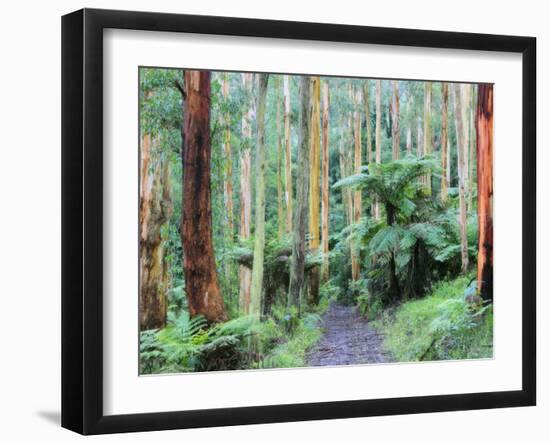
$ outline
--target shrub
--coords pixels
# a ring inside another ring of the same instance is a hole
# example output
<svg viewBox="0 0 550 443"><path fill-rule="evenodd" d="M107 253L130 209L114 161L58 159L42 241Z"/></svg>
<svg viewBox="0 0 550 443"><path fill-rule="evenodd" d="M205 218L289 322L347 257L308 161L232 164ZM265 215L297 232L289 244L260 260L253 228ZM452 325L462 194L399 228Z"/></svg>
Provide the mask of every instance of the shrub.
<svg viewBox="0 0 550 443"><path fill-rule="evenodd" d="M411 361L457 359L486 358L492 357L493 318L491 305L474 307L465 300L469 280L466 276L454 280L441 282L436 285L431 295L419 300L410 301L402 304L392 313L388 313L373 324L385 334L385 345L398 361Z"/></svg>
<svg viewBox="0 0 550 443"><path fill-rule="evenodd" d="M275 347L270 353L265 356L262 365L265 368L282 368L301 367L306 366L306 352L320 339L322 332L320 327L321 319L320 314L314 313L307 313L300 320L294 332L287 341Z"/></svg>

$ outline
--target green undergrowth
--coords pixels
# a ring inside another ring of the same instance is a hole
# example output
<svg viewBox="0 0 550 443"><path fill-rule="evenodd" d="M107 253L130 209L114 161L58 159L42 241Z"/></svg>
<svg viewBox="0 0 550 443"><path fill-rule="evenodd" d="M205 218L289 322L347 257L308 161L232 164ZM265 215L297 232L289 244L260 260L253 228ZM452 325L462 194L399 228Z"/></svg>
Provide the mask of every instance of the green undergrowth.
<svg viewBox="0 0 550 443"><path fill-rule="evenodd" d="M251 316L242 316L210 327L202 317L190 318L187 311L182 309L177 316L170 315L166 329L143 331L140 338L140 374L150 374L264 368L283 368L305 366L306 353L322 336L321 321L322 315L329 307L328 297L322 297L318 305L314 307L302 306L301 316L295 308L273 306L271 314L258 321ZM259 343L259 346L251 346L252 342Z"/></svg>
<svg viewBox="0 0 550 443"><path fill-rule="evenodd" d="M467 286L471 278L461 277L454 280L441 282L435 285L431 294L421 299L406 302L392 309L387 310L373 322L374 326L385 335L384 344L395 360L400 362L487 358L491 358L493 353L493 319L492 306L473 306L465 300L465 296L473 291Z"/></svg>
<svg viewBox="0 0 550 443"><path fill-rule="evenodd" d="M282 342L271 349L264 359L263 364L263 368L284 368L301 367L306 366L306 353L320 338L322 334L321 323L321 315L317 308L315 312L307 312L297 321L294 329Z"/></svg>

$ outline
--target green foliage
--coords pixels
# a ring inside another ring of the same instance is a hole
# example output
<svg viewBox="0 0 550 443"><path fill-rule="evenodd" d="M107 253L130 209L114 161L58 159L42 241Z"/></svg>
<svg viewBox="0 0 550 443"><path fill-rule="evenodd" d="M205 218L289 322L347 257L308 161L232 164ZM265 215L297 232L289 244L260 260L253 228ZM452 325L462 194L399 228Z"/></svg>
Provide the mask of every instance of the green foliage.
<svg viewBox="0 0 550 443"><path fill-rule="evenodd" d="M190 319L188 313L184 311L164 329L141 332L140 347L140 374L146 374L241 369L255 367L286 367L303 366L306 353L321 336L321 316L328 308L328 298L322 297L318 307L301 307L304 313L301 317L295 307L274 306L271 315L259 321L253 316L241 316L228 321L211 326L201 317ZM250 354L250 340L258 340L261 355Z"/></svg>
<svg viewBox="0 0 550 443"><path fill-rule="evenodd" d="M474 307L464 299L468 293L468 277L461 277L454 280L440 282L434 288L433 293L420 300L405 302L373 323L385 336L385 345L397 361L443 360L454 359L492 358L493 321L492 306Z"/></svg>
<svg viewBox="0 0 550 443"><path fill-rule="evenodd" d="M359 291L353 291L356 296L361 296L360 304L365 311L369 302L379 308L396 301L395 296L390 294L390 281L397 281L401 299L415 298L424 295L432 283L442 278L456 276L460 270L460 237L456 205L446 206L425 193L425 186L420 178L431 171L433 177L438 168L432 157L418 158L410 156L384 164L371 164L360 173L336 182L335 188L347 187L367 190L372 199L376 198L384 209L386 217L379 221L367 217L360 226L355 225L349 229L352 233L346 240L355 242L358 238L362 241L361 254L367 264L367 272L369 300ZM477 253L477 221L474 213L469 216L468 230L472 259Z"/></svg>
<svg viewBox="0 0 550 443"><path fill-rule="evenodd" d="M348 187L367 190L372 197L376 196L385 205L389 204L395 207L398 211L410 214L414 208L414 204L411 198L415 198L424 186L416 179L430 172L438 171L438 165L434 158L429 156L418 158L410 155L402 159L384 163L372 163L364 167L362 173L347 177L337 182L332 188Z"/></svg>
<svg viewBox="0 0 550 443"><path fill-rule="evenodd" d="M265 358L263 363L263 367L268 368L281 368L302 367L306 365L306 352L318 341L322 334L320 327L321 317L315 313L308 313L297 323L292 334L288 340L274 348Z"/></svg>
<svg viewBox="0 0 550 443"><path fill-rule="evenodd" d="M244 317L209 328L203 317L197 317L190 319L187 311L183 311L180 316L163 329L159 331L154 330L141 332L140 355L140 370L141 374L236 369L241 369L245 364L246 356L244 339L254 333L252 322L249 317Z"/></svg>
<svg viewBox="0 0 550 443"><path fill-rule="evenodd" d="M329 280L320 286L320 300L318 305L320 310L324 312L328 309L329 301L337 299L340 292L340 288L335 284L333 280Z"/></svg>
<svg viewBox="0 0 550 443"><path fill-rule="evenodd" d="M171 323L175 322L177 317L183 312L181 311L187 308L187 299L185 293L185 285L180 285L172 288L167 291L167 300L168 304L167 315L168 322Z"/></svg>
<svg viewBox="0 0 550 443"><path fill-rule="evenodd" d="M355 300L360 313L363 316L370 320L374 319L384 311L385 306L381 298L372 296L369 290L369 279L363 278L351 283L352 289L356 295Z"/></svg>
<svg viewBox="0 0 550 443"><path fill-rule="evenodd" d="M166 294L168 305L167 326L162 330L143 331L140 338L140 372L144 374L271 367L299 367L305 365L307 352L322 335L321 315L326 311L330 300L357 306L361 314L388 330L386 343L400 360L473 357L490 355L492 335L492 308L486 306L474 312L460 296L466 284L464 279L452 280L459 274L461 257L456 180L456 143L454 130L449 131L451 147L451 184L447 203L443 204L438 199L440 153L438 147L441 124L441 84L433 83L432 128L434 136L434 156L418 158L409 155L397 161L391 161L391 116L387 105L391 96L391 83L382 80L381 101L381 123L382 163L365 166L361 173L341 179L340 154L346 155L347 169L353 165L353 129L346 124L352 111L364 115L364 103L358 104L350 99L349 85L370 93L370 124L374 132L376 115L374 108L375 80L323 78L330 88L329 209L329 280L321 286L318 306L286 307L292 239L290 233L278 238L278 166L281 161L277 149L282 128L282 76L273 74L267 91L266 128L266 196L263 307L261 320L239 313L239 266L252 266L253 226L251 237L243 242L239 235L241 153L251 148L251 183L255 183L255 144L257 128L254 106L257 85L250 90L244 88L241 73L211 72L211 162L212 232L218 280L230 321L210 326L201 318L189 318L182 265L183 255L180 232L182 197L181 127L183 120L182 97L175 84L183 82L183 71L176 69L140 68L140 132L152 135L151 157L170 164L170 188L173 211L169 221L161 230L169 288ZM418 119L423 115L424 83L400 81L401 150L403 155L406 129L412 128L415 138ZM300 103L298 99L298 76L290 76L290 126L292 178L297 176L296 152ZM360 190L363 199L362 220L350 225L346 217L342 191L347 189ZM477 248L476 192L468 219L467 232L471 263L475 264ZM359 281L351 282L350 246L353 242L358 248L361 265ZM227 181L233 188L233 230L230 230L225 188ZM311 270L321 264L323 256L306 251L306 281ZM252 138L243 138L242 117L252 109ZM398 299L389 298L389 282L394 272L400 290ZM382 220L374 220L371 204L376 200L381 204ZM432 177L432 195L427 195L422 177L429 172ZM227 156L224 146L226 129L230 131L231 157ZM259 341L260 353L251 353L250 341ZM229 85L229 94L225 97L221 87L225 80ZM362 131L361 145L366 147L366 130ZM449 109L449 127L454 117L452 105ZM277 130L277 104L279 108L279 134ZM408 301L396 309L396 301ZM363 152L363 165L368 153Z"/></svg>
<svg viewBox="0 0 550 443"><path fill-rule="evenodd" d="M207 323L201 316L190 320L188 312L184 312L165 328L159 331L153 330L142 332L140 338L140 374L171 372L182 372L191 370L196 366L198 351L203 342L202 337Z"/></svg>
<svg viewBox="0 0 550 443"><path fill-rule="evenodd" d="M181 95L175 86L175 82L182 82L183 76L182 71L174 69L140 68L140 116L141 132L149 134L160 140L159 146L168 151L178 149L181 142L179 131L182 117L182 100Z"/></svg>
<svg viewBox="0 0 550 443"><path fill-rule="evenodd" d="M367 316L368 314L370 297L368 293L368 291L357 296L357 305L362 316Z"/></svg>

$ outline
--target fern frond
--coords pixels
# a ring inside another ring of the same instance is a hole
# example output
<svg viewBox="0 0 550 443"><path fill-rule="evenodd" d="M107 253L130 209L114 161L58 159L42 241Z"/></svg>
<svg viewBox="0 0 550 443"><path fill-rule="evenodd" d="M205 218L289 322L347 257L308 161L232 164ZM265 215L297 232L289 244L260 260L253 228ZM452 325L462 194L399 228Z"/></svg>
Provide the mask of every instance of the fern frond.
<svg viewBox="0 0 550 443"><path fill-rule="evenodd" d="M360 173L343 178L336 182L332 187L334 189L338 189L344 187L358 187L364 185L368 179L368 174Z"/></svg>

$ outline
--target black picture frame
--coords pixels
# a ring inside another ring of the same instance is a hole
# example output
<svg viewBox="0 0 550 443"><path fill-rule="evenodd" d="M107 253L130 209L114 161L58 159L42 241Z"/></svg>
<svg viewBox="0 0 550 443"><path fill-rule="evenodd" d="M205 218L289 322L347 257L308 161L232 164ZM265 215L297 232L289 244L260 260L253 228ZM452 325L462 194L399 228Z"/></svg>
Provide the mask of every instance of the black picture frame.
<svg viewBox="0 0 550 443"><path fill-rule="evenodd" d="M310 420L524 406L536 405L536 38L524 37L386 28L158 13L83 9L64 16L62 20L62 426L83 434L95 434ZM282 404L262 406L121 415L103 415L103 344L102 340L103 310L102 288L103 282L103 146L103 30L108 28L307 40L361 43L431 48L441 48L518 53L522 55L522 181L523 185L522 282L522 390L476 393L298 404Z"/></svg>

